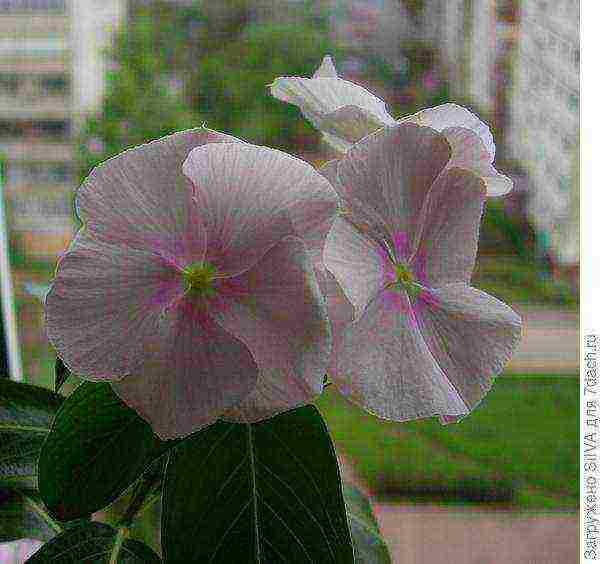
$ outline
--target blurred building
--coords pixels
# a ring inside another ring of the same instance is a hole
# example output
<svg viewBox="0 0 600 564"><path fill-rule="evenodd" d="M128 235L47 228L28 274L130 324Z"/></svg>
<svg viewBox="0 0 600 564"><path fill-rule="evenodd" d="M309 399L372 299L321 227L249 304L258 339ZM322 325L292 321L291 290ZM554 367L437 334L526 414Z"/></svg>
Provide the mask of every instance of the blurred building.
<svg viewBox="0 0 600 564"><path fill-rule="evenodd" d="M0 150L7 158L6 189L12 234L17 236L27 254L52 257L65 247L73 231L71 201L74 186L72 141L84 116L99 105L103 93L105 64L102 50L108 43L115 26L125 14L126 0L0 0Z"/></svg>
<svg viewBox="0 0 600 564"><path fill-rule="evenodd" d="M530 177L529 213L543 246L542 251L547 251L562 265L576 265L579 261L579 0L521 0L518 44L514 62L514 82L511 87L509 123L507 133L507 149L513 157L523 162Z"/></svg>

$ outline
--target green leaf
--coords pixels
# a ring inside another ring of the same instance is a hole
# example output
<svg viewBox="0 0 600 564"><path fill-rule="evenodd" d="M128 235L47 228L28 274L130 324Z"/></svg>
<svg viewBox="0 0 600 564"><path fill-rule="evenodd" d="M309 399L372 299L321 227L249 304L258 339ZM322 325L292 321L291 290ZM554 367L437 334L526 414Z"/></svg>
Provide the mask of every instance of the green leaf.
<svg viewBox="0 0 600 564"><path fill-rule="evenodd" d="M59 392L63 384L64 384L71 374L68 368L64 364L62 360L57 356L55 364L55 377L54 390L57 394Z"/></svg>
<svg viewBox="0 0 600 564"><path fill-rule="evenodd" d="M391 564L391 557L384 539L381 534L377 521L372 511L368 498L354 486L344 483L343 490L349 519L356 564Z"/></svg>
<svg viewBox="0 0 600 564"><path fill-rule="evenodd" d="M37 485L36 471L37 461L43 442L48 434L52 420L64 399L47 389L0 378L0 484L35 489Z"/></svg>
<svg viewBox="0 0 600 564"><path fill-rule="evenodd" d="M122 401L114 392L109 384L85 382L76 389L63 403L42 448L39 461L39 488L41 496L51 514L62 520L70 520L85 516L103 508L114 500L139 477L148 465L177 442L173 441L164 442L154 435L150 426Z"/></svg>
<svg viewBox="0 0 600 564"><path fill-rule="evenodd" d="M163 492L162 543L165 562L260 563L294 562L343 563L354 563L353 552L335 451L324 422L315 406L304 406L256 424L237 424L220 421L188 438L170 452Z"/></svg>
<svg viewBox="0 0 600 564"><path fill-rule="evenodd" d="M28 564L47 563L60 563L71 564L75 562L87 562L113 564L131 564L160 563L161 561L157 554L147 546L140 542L124 539L126 529L115 529L106 524L95 522L90 522L70 529L57 536L40 548L27 562Z"/></svg>
<svg viewBox="0 0 600 564"><path fill-rule="evenodd" d="M0 542L7 542L27 538L36 539L46 541L51 539L62 531L62 526L49 516L38 494L34 491L0 487Z"/></svg>

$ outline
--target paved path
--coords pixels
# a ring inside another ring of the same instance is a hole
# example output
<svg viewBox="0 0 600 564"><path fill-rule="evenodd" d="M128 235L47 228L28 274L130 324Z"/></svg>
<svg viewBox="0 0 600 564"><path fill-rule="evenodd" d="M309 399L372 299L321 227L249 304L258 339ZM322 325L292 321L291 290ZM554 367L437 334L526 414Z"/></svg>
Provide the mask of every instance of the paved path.
<svg viewBox="0 0 600 564"><path fill-rule="evenodd" d="M523 321L523 337L518 349L506 368L506 372L525 373L568 374L573 375L579 373L579 316L577 312L555 310L525 306L521 306L517 304L512 307L521 314Z"/></svg>
<svg viewBox="0 0 600 564"><path fill-rule="evenodd" d="M393 564L577 564L579 552L579 514L566 512L540 513L497 510L479 506L449 508L431 505L372 503L373 509L389 548ZM369 493L352 466L340 457L342 478Z"/></svg>
<svg viewBox="0 0 600 564"><path fill-rule="evenodd" d="M577 514L558 513L552 514L539 514L495 511L477 508L469 509L442 508L435 506L406 506L374 504L373 508L395 564L576 564L578 560L579 518Z"/></svg>

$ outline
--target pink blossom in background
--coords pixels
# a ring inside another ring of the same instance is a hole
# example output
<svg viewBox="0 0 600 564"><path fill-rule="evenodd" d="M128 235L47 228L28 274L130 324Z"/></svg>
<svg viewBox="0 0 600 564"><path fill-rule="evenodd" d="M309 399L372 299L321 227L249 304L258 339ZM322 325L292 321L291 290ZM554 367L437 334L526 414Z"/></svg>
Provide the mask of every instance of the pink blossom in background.
<svg viewBox="0 0 600 564"><path fill-rule="evenodd" d="M422 80L423 86L427 92L435 92L440 86L441 82L439 78L438 73L436 69L431 69L424 73Z"/></svg>
<svg viewBox="0 0 600 564"><path fill-rule="evenodd" d="M348 151L353 144L379 129L407 122L427 126L443 134L452 148L452 157L447 165L471 170L481 177L484 182L488 196L501 196L511 191L513 183L510 178L501 174L494 168L495 146L490 128L468 109L453 103L443 104L397 120L389 114L385 102L357 84L343 79L338 75L330 55L326 56L312 78L296 77L278 77L270 86L270 92L277 99L297 106L308 120L322 133L324 140L341 153Z"/></svg>
<svg viewBox="0 0 600 564"><path fill-rule="evenodd" d="M77 194L77 211L84 224L60 262L45 304L47 335L66 365L85 380L109 380L118 395L144 418L163 439L186 435L223 417L236 421L256 421L305 403L320 393L332 339L324 300L319 290L313 268L321 260L325 238L337 211L338 197L327 181L307 163L279 151L255 146L205 128L175 134L120 154L94 169Z"/></svg>
<svg viewBox="0 0 600 564"><path fill-rule="evenodd" d="M353 146L340 160L327 163L321 170L341 196L342 211L328 236L324 253L324 265L332 274L354 308L353 320L334 327L333 348L328 374L347 397L380 417L400 421L437 415L446 423L469 413L489 390L494 376L500 372L520 341L521 318L507 305L469 285L476 258L479 228L486 192L483 180L467 169L448 166L452 158L451 145L444 136L430 128L404 123L374 133Z"/></svg>
<svg viewBox="0 0 600 564"><path fill-rule="evenodd" d="M22 564L36 552L44 543L40 540L28 539L21 539L21 540L3 543L0 543L0 563L5 564Z"/></svg>

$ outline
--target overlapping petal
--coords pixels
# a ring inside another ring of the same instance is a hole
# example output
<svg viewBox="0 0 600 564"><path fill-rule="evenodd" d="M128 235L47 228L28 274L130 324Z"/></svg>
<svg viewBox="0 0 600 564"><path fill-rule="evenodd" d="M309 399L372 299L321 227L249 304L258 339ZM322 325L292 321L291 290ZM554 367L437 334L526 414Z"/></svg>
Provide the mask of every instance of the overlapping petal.
<svg viewBox="0 0 600 564"><path fill-rule="evenodd" d="M195 199L205 214L204 221L207 232L209 261L217 265L222 274L231 275L240 273L256 264L269 249L284 237L291 235L301 236L316 257L320 255L338 203L337 195L328 182L305 162L277 150L254 146L229 143L205 146L192 150L183 165L183 173L193 182Z"/></svg>
<svg viewBox="0 0 600 564"><path fill-rule="evenodd" d="M400 231L408 234L408 248L413 251L418 231L418 221L424 201L433 183L450 160L450 148L444 137L431 129L410 124L403 124L377 132L353 146L339 162L337 173L337 183L333 185L342 198L348 220L357 225L358 229L379 241L393 247L393 235Z"/></svg>
<svg viewBox="0 0 600 564"><path fill-rule="evenodd" d="M434 358L417 326L406 294L402 292L396 293L391 300L387 290L380 293L372 300L359 320L347 326L339 339L334 342L329 371L331 377L344 395L370 412L380 417L397 421L403 421L443 414L457 416L467 413L468 409L455 388Z"/></svg>
<svg viewBox="0 0 600 564"><path fill-rule="evenodd" d="M451 144L453 157L449 165L471 169L484 179L488 196L501 196L512 190L513 182L509 177L499 174L493 165L496 149L490 128L469 109L453 103L449 103L426 109L396 121L387 111L385 102L360 86L340 78L330 57L326 56L313 78L283 77L276 79L271 86L271 93L278 99L298 106L309 121L321 131L326 142L343 154L361 139L384 127L392 127L398 123L413 123L431 128L443 134Z"/></svg>
<svg viewBox="0 0 600 564"><path fill-rule="evenodd" d="M211 424L226 410L248 395L255 387L258 374L257 366L247 346L213 321L203 307L186 297L173 307L162 321L160 334L145 343L144 359L136 373L112 384L113 388L120 397L151 425L154 431L164 440L184 436Z"/></svg>
<svg viewBox="0 0 600 564"><path fill-rule="evenodd" d="M257 385L247 398L226 414L226 418L237 421L257 421L308 402L322 391L323 379L331 347L331 336L324 299L319 290L309 255L303 242L295 237L287 237L271 249L252 268L226 282L232 290L221 292L218 304L211 308L211 314L221 326L247 345L259 368Z"/></svg>
<svg viewBox="0 0 600 564"><path fill-rule="evenodd" d="M204 128L197 128L171 135L126 151L95 167L77 192L76 203L77 213L88 229L109 242L144 249L151 247L173 248L181 238L185 221L182 215L189 190L186 179L182 173L181 166L192 148L207 144L226 142L245 143L233 137Z"/></svg>
<svg viewBox="0 0 600 564"><path fill-rule="evenodd" d="M468 282L472 275L477 253L480 223L486 194L483 181L473 173L467 170L454 168L445 170L435 181L421 212L419 221L420 229L418 248L411 260L415 272L422 277L422 282L431 287L437 287L456 282Z"/></svg>
<svg viewBox="0 0 600 564"><path fill-rule="evenodd" d="M427 108L416 113L401 119L400 122L410 122L429 127L437 131L442 132L449 128L464 128L473 131L482 142L492 162L495 156L495 146L492 134L488 126L482 121L472 112L466 108L454 103L448 103L430 108Z"/></svg>
<svg viewBox="0 0 600 564"><path fill-rule="evenodd" d="M111 379L129 374L137 368L142 358L145 339L155 334L162 310L182 293L181 283L176 271L164 258L151 251L107 243L85 231L79 234L59 263L56 276L45 301L45 323L49 339L67 366L76 374L84 375L88 379Z"/></svg>
<svg viewBox="0 0 600 564"><path fill-rule="evenodd" d="M380 245L357 231L355 227L344 218L340 216L334 223L328 236L324 252L323 259L326 269L330 271L343 290L355 309L355 318L361 316L367 305L383 287L385 282L385 273L382 263L381 255L378 251Z"/></svg>
<svg viewBox="0 0 600 564"><path fill-rule="evenodd" d="M521 335L521 317L508 306L490 295L464 284L451 284L430 292L436 297L429 306L426 302L418 311L419 328L435 361L458 391L462 399L471 411L491 388L494 376L500 373L516 349Z"/></svg>
<svg viewBox="0 0 600 564"><path fill-rule="evenodd" d="M459 167L468 169L479 175L484 181L488 196L503 196L512 190L513 182L509 177L499 174L492 164L493 159L486 149L483 139L472 130L461 127L445 128L442 132L450 144L452 151L452 158L447 167Z"/></svg>

